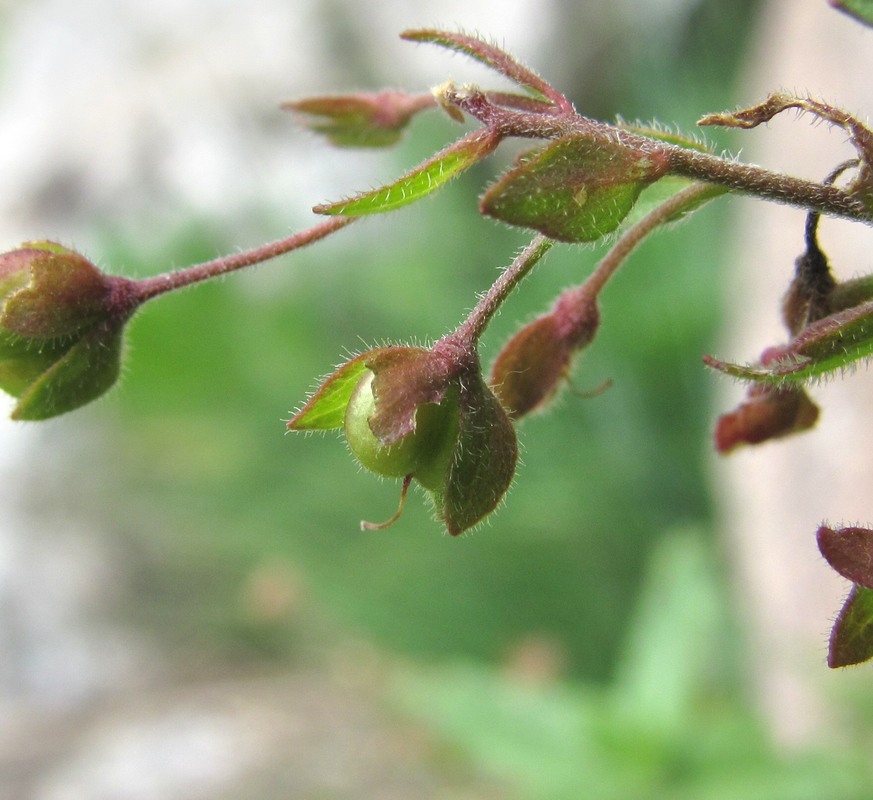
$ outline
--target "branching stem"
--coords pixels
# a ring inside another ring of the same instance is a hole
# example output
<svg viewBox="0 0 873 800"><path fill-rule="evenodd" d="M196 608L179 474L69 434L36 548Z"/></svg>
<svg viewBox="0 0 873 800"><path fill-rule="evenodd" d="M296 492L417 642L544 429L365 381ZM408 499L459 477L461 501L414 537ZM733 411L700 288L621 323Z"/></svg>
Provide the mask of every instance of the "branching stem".
<svg viewBox="0 0 873 800"><path fill-rule="evenodd" d="M860 198L841 188L795 177L697 150L668 143L610 124L579 115L575 111L557 114L542 114L496 105L483 92L473 89L448 89L445 96L464 111L505 137L555 139L570 135L582 136L594 143L621 145L642 153L666 156L670 173L708 183L724 186L734 192L774 201L825 214L873 224L873 213Z"/></svg>

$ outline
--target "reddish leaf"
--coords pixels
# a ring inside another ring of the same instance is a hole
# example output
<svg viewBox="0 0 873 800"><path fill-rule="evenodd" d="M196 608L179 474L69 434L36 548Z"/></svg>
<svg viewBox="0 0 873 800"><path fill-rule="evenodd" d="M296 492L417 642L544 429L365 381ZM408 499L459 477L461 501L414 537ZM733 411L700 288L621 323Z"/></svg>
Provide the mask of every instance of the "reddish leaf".
<svg viewBox="0 0 873 800"><path fill-rule="evenodd" d="M746 399L737 409L721 416L717 423L714 436L716 448L720 454L727 454L742 445L753 445L806 430L815 424L819 415L819 409L800 388L781 388L765 385L753 385L748 391Z"/></svg>
<svg viewBox="0 0 873 800"><path fill-rule="evenodd" d="M415 96L395 91L312 97L283 103L282 108L306 116L309 128L328 137L334 145L344 147L379 147L390 146L399 140L404 129L414 114L435 105L434 96Z"/></svg>
<svg viewBox="0 0 873 800"><path fill-rule="evenodd" d="M873 588L873 530L859 527L848 527L835 530L823 525L818 529L817 536L818 546L823 556L837 572L854 583L869 588Z"/></svg>

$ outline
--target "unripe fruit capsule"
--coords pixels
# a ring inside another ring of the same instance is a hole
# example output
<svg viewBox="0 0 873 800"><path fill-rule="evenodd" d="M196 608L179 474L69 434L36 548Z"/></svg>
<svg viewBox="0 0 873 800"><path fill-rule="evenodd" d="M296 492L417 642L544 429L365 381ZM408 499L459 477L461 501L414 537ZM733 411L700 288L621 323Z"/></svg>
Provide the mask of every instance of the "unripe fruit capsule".
<svg viewBox="0 0 873 800"><path fill-rule="evenodd" d="M424 488L436 491L442 489L458 433L458 410L455 398L447 397L439 404L424 404L417 407L415 430L391 445L384 445L370 428L369 421L375 410L375 399L372 387L374 373L368 370L358 383L347 406L344 419L344 430L349 447L361 465L373 473L388 477L403 477L412 474Z"/></svg>

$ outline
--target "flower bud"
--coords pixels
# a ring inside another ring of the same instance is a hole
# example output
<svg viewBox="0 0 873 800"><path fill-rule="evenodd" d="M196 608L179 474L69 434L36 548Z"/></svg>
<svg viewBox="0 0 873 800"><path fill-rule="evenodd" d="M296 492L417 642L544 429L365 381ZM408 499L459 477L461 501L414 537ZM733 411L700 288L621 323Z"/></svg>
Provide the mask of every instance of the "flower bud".
<svg viewBox="0 0 873 800"><path fill-rule="evenodd" d="M36 242L0 255L0 388L20 400L11 414L14 420L42 420L74 410L103 394L115 383L120 371L122 327L136 306L127 290L132 284L124 279L107 277L80 254L51 242Z"/></svg>
<svg viewBox="0 0 873 800"><path fill-rule="evenodd" d="M383 91L385 92L313 97L283 103L283 108L305 116L309 128L328 137L334 145L342 147L386 147L396 143L412 117L420 111L433 107L435 100L430 96L416 96L397 91Z"/></svg>
<svg viewBox="0 0 873 800"><path fill-rule="evenodd" d="M807 223L807 250L795 261L795 275L783 300L782 314L784 323L792 336L796 336L809 325L830 313L830 296L837 285L832 275L827 257L819 247L815 238L815 224L818 219L818 214L810 214Z"/></svg>
<svg viewBox="0 0 873 800"><path fill-rule="evenodd" d="M744 444L752 445L804 431L814 426L819 416L819 410L802 388L794 386L778 388L768 384L754 384L749 388L745 401L735 410L721 416L717 422L714 438L718 453L726 454Z"/></svg>
<svg viewBox="0 0 873 800"><path fill-rule="evenodd" d="M599 313L595 302L584 286L567 291L559 298L551 312L536 319L517 332L500 352L492 368L490 382L509 416L515 420L545 405L551 398L568 375L573 355L592 341L599 325Z"/></svg>

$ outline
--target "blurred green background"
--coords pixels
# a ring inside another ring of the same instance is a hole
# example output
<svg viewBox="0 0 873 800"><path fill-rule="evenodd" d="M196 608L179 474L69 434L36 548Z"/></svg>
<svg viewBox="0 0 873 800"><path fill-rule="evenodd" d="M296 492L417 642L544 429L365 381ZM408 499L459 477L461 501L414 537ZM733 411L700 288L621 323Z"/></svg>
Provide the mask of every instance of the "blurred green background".
<svg viewBox="0 0 873 800"><path fill-rule="evenodd" d="M340 438L284 435L283 420L346 354L379 342L429 342L452 328L527 238L474 213L476 196L510 157L501 152L432 198L386 219L373 219L279 263L162 299L131 324L129 365L122 389L90 412L113 453L100 494L108 526L130 555L129 604L118 611L209 671L230 664L259 670L319 664L340 642L366 642L383 656L396 713L413 716L447 741L445 769L456 759L504 779L519 798L869 798L869 771L851 749L802 757L777 755L747 699L706 476L714 383L699 356L713 351L721 301L719 283L730 203L713 203L685 225L648 241L603 295L603 326L573 380L580 391L612 378L613 388L591 400L566 391L548 413L526 420L520 428L523 464L504 507L479 531L449 540L417 496L411 497L403 518L387 532L359 533L360 518L383 519L394 511L398 485L357 470ZM579 33L598 10L554 2L552 63L532 64L591 116L662 121L690 131L700 113L735 106L735 82L760 3L715 0L675 4L668 28L646 28L606 7L590 36ZM189 219L169 241L133 238L107 220L101 232L101 262L136 276L282 235L289 223L271 212L245 220L245 237L208 219ZM507 304L484 341L485 363L517 326L548 306L562 288L582 281L603 248L559 248ZM456 133L450 122L435 116L417 119L402 146L383 156L382 173L397 175ZM392 75L373 75L373 86L361 87L353 47L347 53L350 84L359 89L398 83ZM353 150L335 154L349 163L360 157Z"/></svg>

